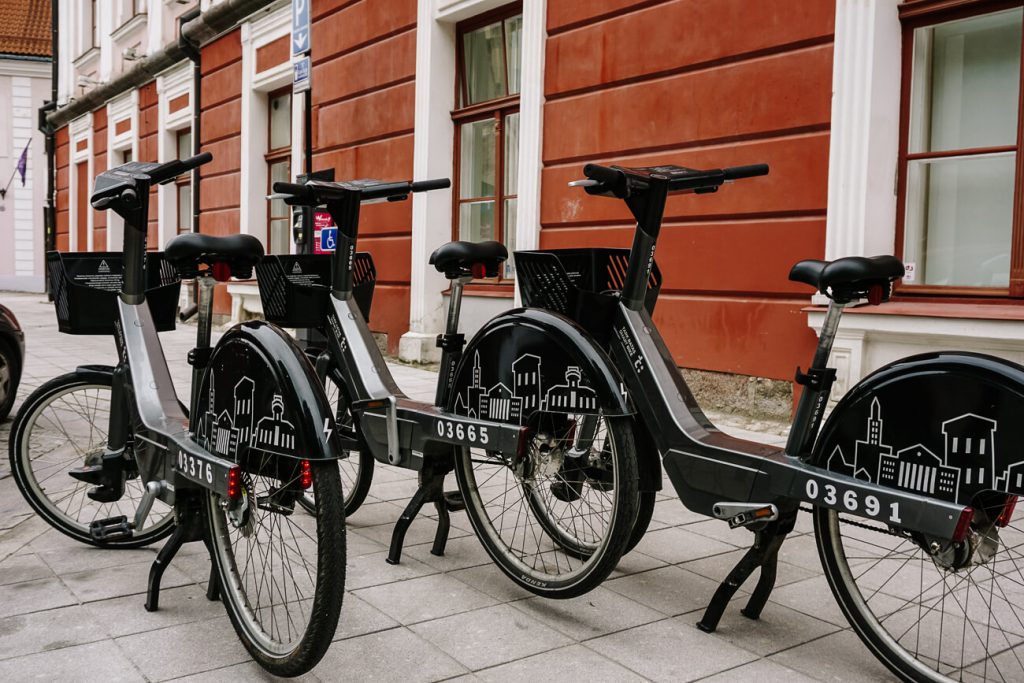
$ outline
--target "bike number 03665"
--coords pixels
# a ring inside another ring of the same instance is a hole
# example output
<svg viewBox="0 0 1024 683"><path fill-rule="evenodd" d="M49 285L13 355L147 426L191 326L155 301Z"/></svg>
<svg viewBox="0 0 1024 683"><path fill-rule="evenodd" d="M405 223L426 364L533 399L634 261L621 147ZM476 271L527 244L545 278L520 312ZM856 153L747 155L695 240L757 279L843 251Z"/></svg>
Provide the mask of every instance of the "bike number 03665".
<svg viewBox="0 0 1024 683"><path fill-rule="evenodd" d="M467 425L461 423L444 420L438 420L436 423L436 429L438 436L449 439L452 439L485 445L489 442L488 428L471 424Z"/></svg>
<svg viewBox="0 0 1024 683"><path fill-rule="evenodd" d="M213 468L212 465L184 452L179 452L177 466L178 471L198 481L204 480L211 485L214 480Z"/></svg>
<svg viewBox="0 0 1024 683"><path fill-rule="evenodd" d="M813 479L808 479L806 483L806 495L808 500L821 502L828 506L845 509L852 513L863 513L870 517L878 517L883 511L883 506L876 496L868 494L861 498L856 490L851 489L841 490L832 484L820 485L818 481ZM898 524L902 521L899 515L899 502L893 502L888 505L888 521Z"/></svg>

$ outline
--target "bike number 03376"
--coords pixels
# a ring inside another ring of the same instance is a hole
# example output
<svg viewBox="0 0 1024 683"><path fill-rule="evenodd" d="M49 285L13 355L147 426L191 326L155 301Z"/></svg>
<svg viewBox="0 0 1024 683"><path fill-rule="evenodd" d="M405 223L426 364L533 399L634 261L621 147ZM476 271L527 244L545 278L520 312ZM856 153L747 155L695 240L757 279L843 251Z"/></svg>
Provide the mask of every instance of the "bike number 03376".
<svg viewBox="0 0 1024 683"><path fill-rule="evenodd" d="M214 480L214 474L212 465L184 452L178 452L177 467L178 471L185 475L198 481L204 480L211 485Z"/></svg>
<svg viewBox="0 0 1024 683"><path fill-rule="evenodd" d="M852 513L865 514L870 517L887 516L889 522L898 524L902 521L899 514L899 502L891 502L883 515L883 505L876 496L869 494L861 497L856 490L850 489L842 490L832 484L820 485L816 479L808 479L805 486L805 492L808 500L822 503L830 507L845 509Z"/></svg>
<svg viewBox="0 0 1024 683"><path fill-rule="evenodd" d="M438 436L444 438L451 439L484 445L488 444L489 440L488 427L473 425L472 424L466 425L462 423L445 420L438 420L435 427Z"/></svg>

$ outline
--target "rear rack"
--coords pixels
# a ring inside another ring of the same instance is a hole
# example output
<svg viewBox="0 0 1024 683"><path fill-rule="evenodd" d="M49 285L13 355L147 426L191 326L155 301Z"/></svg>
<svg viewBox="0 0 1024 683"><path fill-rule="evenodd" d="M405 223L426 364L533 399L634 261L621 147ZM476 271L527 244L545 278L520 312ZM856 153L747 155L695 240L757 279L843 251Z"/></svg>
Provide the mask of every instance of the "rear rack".
<svg viewBox="0 0 1024 683"><path fill-rule="evenodd" d="M330 298L333 254L312 254L307 255L267 255L255 266L264 315L267 320L283 327L296 328L323 328L330 306ZM369 320L376 275L375 269L371 255L365 251L355 254L352 268L353 286L353 295L364 319Z"/></svg>
<svg viewBox="0 0 1024 683"><path fill-rule="evenodd" d="M525 306L543 308L565 315L579 324L601 342L606 341L610 331L611 313L618 300L618 294L624 284L629 257L629 249L605 248L515 251L516 276L520 286L522 301ZM652 314L663 281L656 262L652 268L645 299L645 308Z"/></svg>

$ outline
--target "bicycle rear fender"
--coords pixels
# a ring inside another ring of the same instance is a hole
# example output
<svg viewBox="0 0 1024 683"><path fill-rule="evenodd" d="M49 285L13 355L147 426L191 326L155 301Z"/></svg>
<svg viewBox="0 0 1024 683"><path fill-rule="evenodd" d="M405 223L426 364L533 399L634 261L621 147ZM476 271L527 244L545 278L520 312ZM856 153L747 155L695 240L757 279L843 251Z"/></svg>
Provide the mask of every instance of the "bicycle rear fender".
<svg viewBox="0 0 1024 683"><path fill-rule="evenodd" d="M606 415L631 415L635 411L621 390L621 383L606 354L583 329L566 317L543 309L514 309L493 318L470 341L450 382L448 409L458 414L524 425L537 410L584 413L601 411Z"/></svg>
<svg viewBox="0 0 1024 683"><path fill-rule="evenodd" d="M1024 496L1024 410L1024 366L981 354L942 352L914 356L886 365L860 382L838 403L816 441L811 462L829 469L880 485L968 506L979 492L991 490Z"/></svg>
<svg viewBox="0 0 1024 683"><path fill-rule="evenodd" d="M253 321L234 326L220 340L214 349L202 381L195 430L196 440L213 454L236 462L249 450L290 458L314 460L336 459L342 456L333 413L312 365L290 337L279 328L264 321Z"/></svg>

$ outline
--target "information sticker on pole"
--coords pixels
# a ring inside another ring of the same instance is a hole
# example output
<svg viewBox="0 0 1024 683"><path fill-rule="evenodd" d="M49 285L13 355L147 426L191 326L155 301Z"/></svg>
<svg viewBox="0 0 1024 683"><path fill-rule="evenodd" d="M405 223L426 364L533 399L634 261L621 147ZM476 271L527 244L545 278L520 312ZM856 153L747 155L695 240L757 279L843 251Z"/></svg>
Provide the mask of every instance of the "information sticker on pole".
<svg viewBox="0 0 1024 683"><path fill-rule="evenodd" d="M293 94L310 91L311 86L311 69L309 56L302 56L293 62Z"/></svg>
<svg viewBox="0 0 1024 683"><path fill-rule="evenodd" d="M319 254L333 253L336 248L338 228L333 224L329 213L324 211L317 211L314 215L314 253Z"/></svg>

